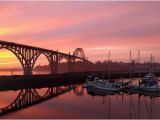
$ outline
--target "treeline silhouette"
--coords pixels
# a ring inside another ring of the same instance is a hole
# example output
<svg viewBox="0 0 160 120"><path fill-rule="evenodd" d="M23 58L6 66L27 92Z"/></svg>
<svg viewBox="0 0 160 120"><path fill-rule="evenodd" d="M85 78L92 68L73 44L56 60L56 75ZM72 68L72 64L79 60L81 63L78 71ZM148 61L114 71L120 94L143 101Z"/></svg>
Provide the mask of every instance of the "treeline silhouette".
<svg viewBox="0 0 160 120"><path fill-rule="evenodd" d="M108 72L108 68L110 64L110 71L113 72L126 72L133 71L131 72L135 71L135 72L139 70L139 69L143 72L147 72L151 64L148 62L141 63L140 65L134 60L133 59L131 63L130 63L119 61L121 62L113 61L109 61L111 62L106 61L100 62L102 61L98 61L93 64L87 64L80 61L76 62L74 71L77 72L95 71L104 71ZM58 73L63 73L68 72L68 64L67 62L63 62L58 65L59 66L58 69ZM34 71L45 71L49 72L50 70L50 69L49 65L37 65L34 69ZM158 71L160 70L159 67L160 69L160 65L159 63L155 63L151 65L154 66L155 70Z"/></svg>

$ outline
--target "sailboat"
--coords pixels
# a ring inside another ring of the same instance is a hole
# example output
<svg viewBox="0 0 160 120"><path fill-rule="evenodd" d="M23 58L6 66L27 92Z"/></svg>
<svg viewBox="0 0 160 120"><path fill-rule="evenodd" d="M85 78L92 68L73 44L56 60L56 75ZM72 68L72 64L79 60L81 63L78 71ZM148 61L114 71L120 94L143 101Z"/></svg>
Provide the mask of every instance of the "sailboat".
<svg viewBox="0 0 160 120"><path fill-rule="evenodd" d="M94 93L93 88L94 85L97 84L105 82L101 79L97 77L93 74L92 74L90 75L89 75L87 79L86 80L86 81L83 85L83 87L85 87L87 91L87 93L90 93L88 94L92 93L90 94Z"/></svg>
<svg viewBox="0 0 160 120"><path fill-rule="evenodd" d="M130 49L130 77L129 81L125 82L121 81L123 82L119 84L121 84L121 88L124 90L129 89L131 89L135 87L135 85L133 85L131 79L132 81L132 59L131 55L132 57L131 51Z"/></svg>
<svg viewBox="0 0 160 120"><path fill-rule="evenodd" d="M94 86L93 85L94 83L98 78L94 76L96 75L92 74L90 75L89 75L87 79L86 80L86 81L83 86L84 87Z"/></svg>
<svg viewBox="0 0 160 120"><path fill-rule="evenodd" d="M110 80L110 50L109 53L108 58L109 56L108 63L108 80L106 80L106 81L102 83L98 83L93 86L94 90L94 92L103 92L101 93L106 92L117 92L121 90L120 85L119 85L116 83L111 83Z"/></svg>
<svg viewBox="0 0 160 120"><path fill-rule="evenodd" d="M139 83L139 88L141 91L150 92L160 92L160 89L158 83L158 76L157 78L154 74L153 63L153 57L151 54L150 66L148 74L143 77Z"/></svg>

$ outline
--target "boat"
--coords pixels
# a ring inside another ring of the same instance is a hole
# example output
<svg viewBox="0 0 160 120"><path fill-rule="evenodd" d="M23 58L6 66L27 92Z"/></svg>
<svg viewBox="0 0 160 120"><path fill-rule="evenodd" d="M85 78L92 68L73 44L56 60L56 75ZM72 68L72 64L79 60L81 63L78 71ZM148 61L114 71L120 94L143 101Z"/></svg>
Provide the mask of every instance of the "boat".
<svg viewBox="0 0 160 120"><path fill-rule="evenodd" d="M121 87L121 89L125 90L134 88L136 86L134 85L133 85L131 81L129 81L125 82L119 83Z"/></svg>
<svg viewBox="0 0 160 120"><path fill-rule="evenodd" d="M98 88L98 85L96 85L95 87L94 85L92 92L91 91L92 95L97 96L102 96L109 95L113 95L117 92L110 90L112 91L108 90L104 89L106 90L102 89L106 87L100 88ZM99 87L102 87L101 84Z"/></svg>
<svg viewBox="0 0 160 120"><path fill-rule="evenodd" d="M84 86L87 90L87 93L92 93L93 89L94 82L96 78L94 77L96 76L90 75L89 75L87 79L86 78L86 82L83 84L83 88Z"/></svg>
<svg viewBox="0 0 160 120"><path fill-rule="evenodd" d="M139 89L143 91L151 92L155 92L160 91L160 89L158 83L158 79L154 74L153 72L149 72L148 74L143 77L139 84Z"/></svg>
<svg viewBox="0 0 160 120"><path fill-rule="evenodd" d="M93 87L95 84L105 83L103 82L105 81L97 77L93 74L92 74L90 75L89 75L87 79L86 80L86 81L83 85L83 87L85 87L87 91L88 94L94 94Z"/></svg>
<svg viewBox="0 0 160 120"><path fill-rule="evenodd" d="M153 71L151 70L150 69L149 73L142 78L141 83L145 83L143 84L148 83L154 83L152 82L156 83L158 80L156 76L155 76Z"/></svg>
<svg viewBox="0 0 160 120"><path fill-rule="evenodd" d="M144 76L141 80L140 82L139 80L139 90L149 92L160 92L160 89L158 83L158 77L155 76L153 67L151 65L151 69L150 67L148 74ZM152 62L152 54L151 56L151 64Z"/></svg>
<svg viewBox="0 0 160 120"><path fill-rule="evenodd" d="M86 81L83 86L84 87L88 87L93 85L95 78L93 75L89 75L87 79L86 80Z"/></svg>
<svg viewBox="0 0 160 120"><path fill-rule="evenodd" d="M90 87L91 85L91 88L94 84L99 83L103 83L105 81L101 79L92 74L93 75L89 75L87 79L86 80L86 81L83 86L84 87Z"/></svg>
<svg viewBox="0 0 160 120"><path fill-rule="evenodd" d="M160 92L160 88L159 88L158 84L150 83L146 83L148 84L143 84L139 86L139 89L143 91L150 92Z"/></svg>
<svg viewBox="0 0 160 120"><path fill-rule="evenodd" d="M105 80L105 82L99 82L93 85L93 91L97 91L96 92L98 91L100 93L104 93L109 91L112 92L116 92L121 91L121 89L120 85L115 82L113 83L110 82L110 52L109 50L109 54L108 67L109 71L108 72L108 80Z"/></svg>
<svg viewBox="0 0 160 120"><path fill-rule="evenodd" d="M102 83L100 84L96 84L92 87L94 87L94 91L98 91L103 93L106 92L117 92L121 91L121 88L118 84L114 83L103 83L105 84Z"/></svg>
<svg viewBox="0 0 160 120"><path fill-rule="evenodd" d="M126 90L132 90L135 86L134 84L133 86L131 79L132 81L132 55L130 50L130 60L129 58L130 62L130 77L129 81L125 81L124 83L123 78L120 78L121 80L122 81L117 83L121 86L121 89Z"/></svg>

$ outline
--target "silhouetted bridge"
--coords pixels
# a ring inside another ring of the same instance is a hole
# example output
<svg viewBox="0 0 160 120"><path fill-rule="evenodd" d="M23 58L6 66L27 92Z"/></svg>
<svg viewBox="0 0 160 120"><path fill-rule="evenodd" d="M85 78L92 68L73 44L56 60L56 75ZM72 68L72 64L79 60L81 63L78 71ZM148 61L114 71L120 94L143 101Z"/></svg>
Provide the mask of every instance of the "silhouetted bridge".
<svg viewBox="0 0 160 120"><path fill-rule="evenodd" d="M82 48L76 48L72 55L69 51L69 54L64 53L52 50L48 50L48 49L41 48L25 45L15 43L11 42L8 42L0 40L0 49L3 48L7 49L16 55L16 56L20 62L24 71L24 75L32 75L33 68L37 60L41 54L44 54L46 57L49 63L49 65L51 69L51 74L57 73L58 68L58 64L63 60L61 59L66 59L66 60L68 63L68 70L69 72L74 71L76 60L80 60L87 64L88 63L92 63L86 59L84 52Z"/></svg>

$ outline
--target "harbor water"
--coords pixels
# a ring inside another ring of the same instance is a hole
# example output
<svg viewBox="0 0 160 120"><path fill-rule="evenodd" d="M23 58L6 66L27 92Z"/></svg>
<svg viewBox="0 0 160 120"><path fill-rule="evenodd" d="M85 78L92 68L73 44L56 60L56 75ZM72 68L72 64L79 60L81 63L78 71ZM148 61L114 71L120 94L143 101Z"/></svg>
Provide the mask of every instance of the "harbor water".
<svg viewBox="0 0 160 120"><path fill-rule="evenodd" d="M30 104L29 106L25 107L18 107L18 109L17 110L13 110L5 114L0 116L0 118L9 118L7 119L14 118L24 118L22 119L29 118L27 119L35 118L39 119L48 118L53 118L57 119L60 118L65 119L65 118L69 119L73 119L77 118L82 119L89 119L87 118L94 119L111 119L109 118L114 119L119 118L124 119L128 119L132 118L137 119L141 118L145 119L160 118L160 113L159 115L160 108L159 106L160 102L160 98L158 97L145 96L137 94L129 94L121 92L121 93L111 95L107 94L105 96L95 95L87 93L87 89L83 87L83 82L82 84L74 85L74 87L70 90L43 101L36 104ZM1 91L0 94L0 109L6 108L8 106L15 101L22 90L18 90L14 91L13 90L9 91ZM38 89L37 87L36 92L41 96L43 96L49 88L44 88ZM134 80L136 84L136 82L138 80ZM68 86L62 86L65 87L70 87Z"/></svg>

